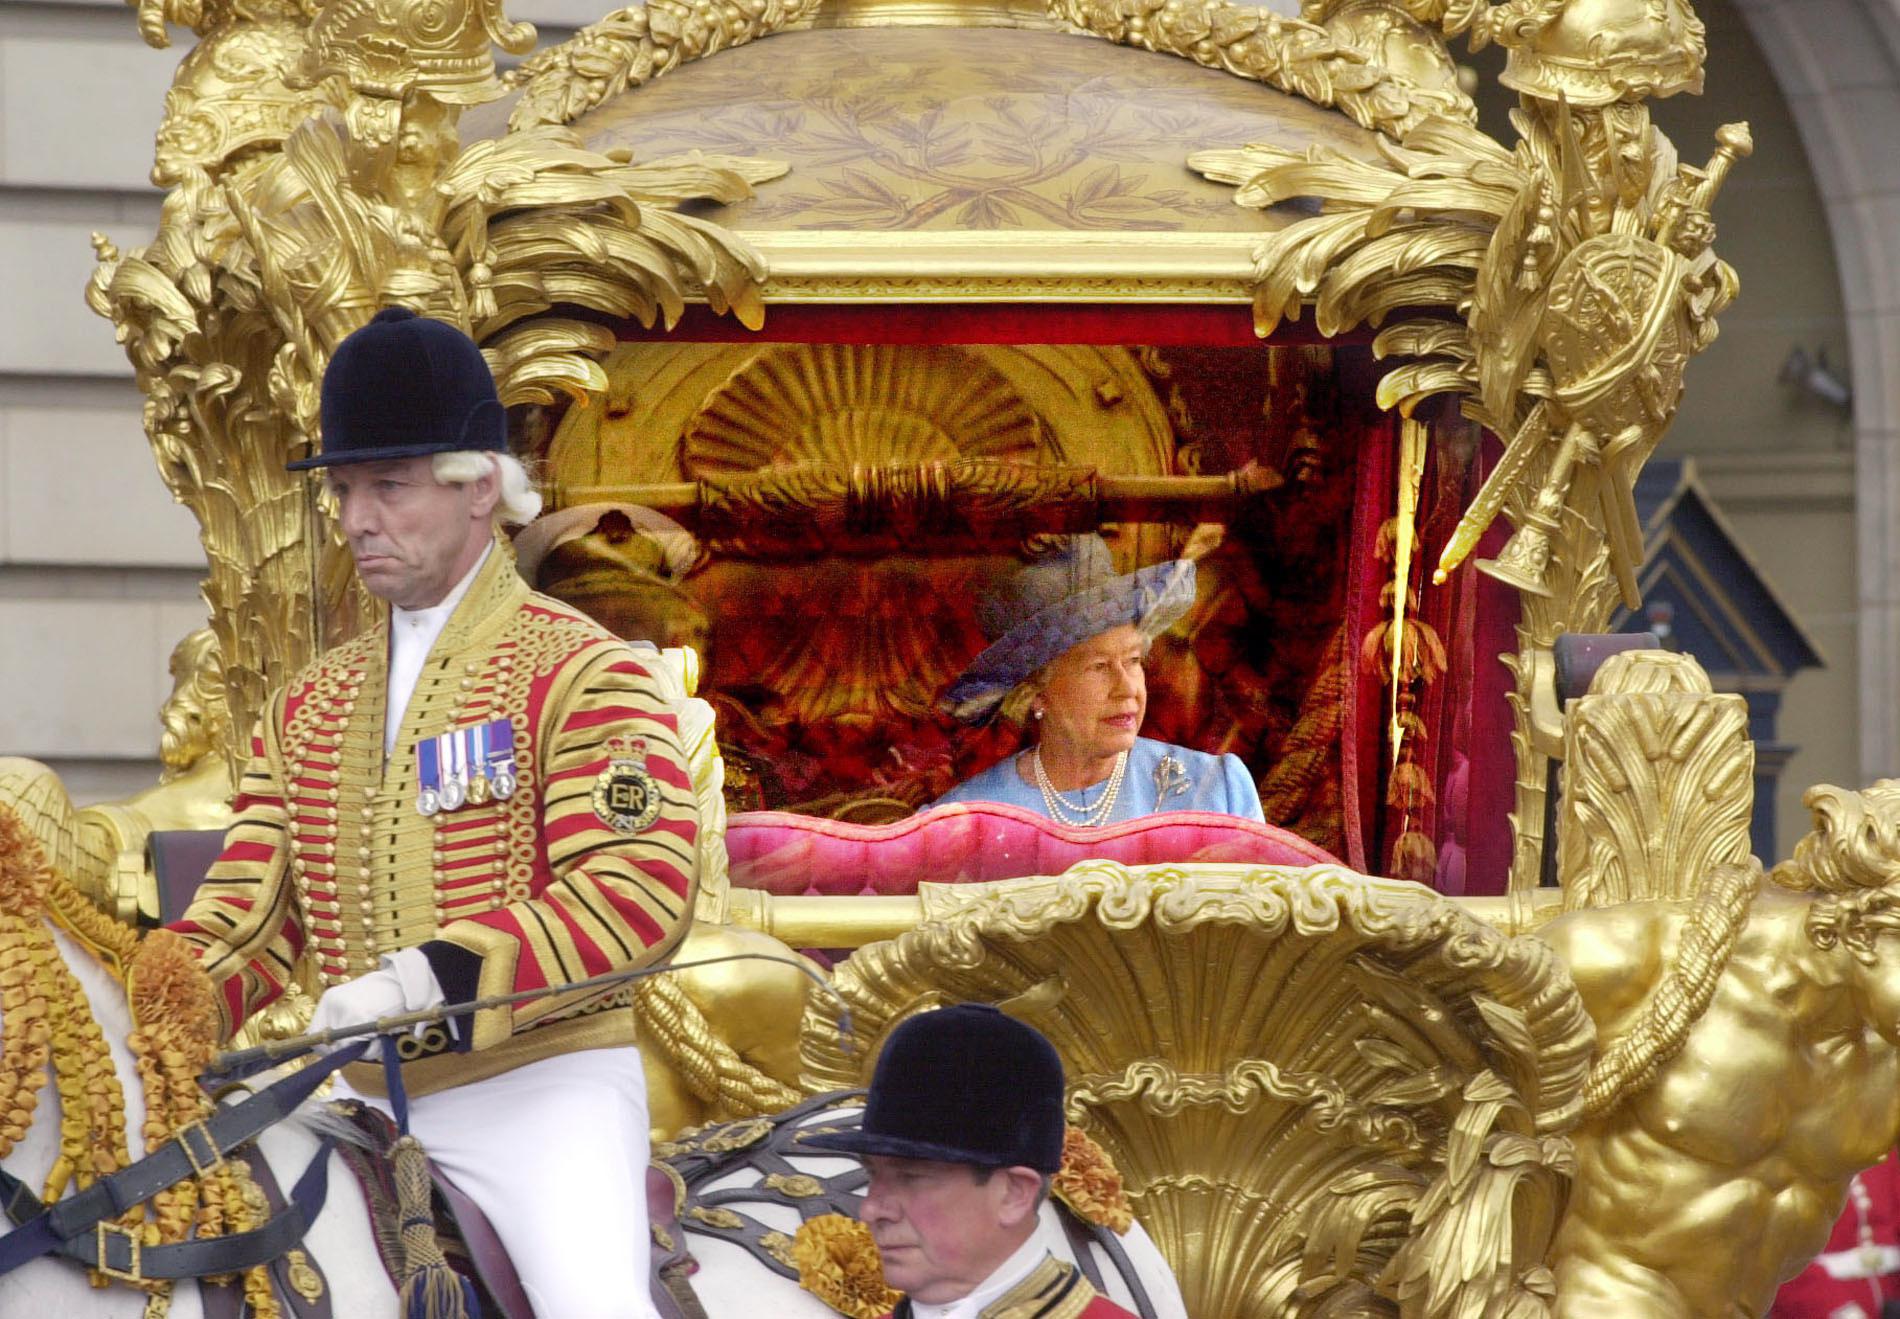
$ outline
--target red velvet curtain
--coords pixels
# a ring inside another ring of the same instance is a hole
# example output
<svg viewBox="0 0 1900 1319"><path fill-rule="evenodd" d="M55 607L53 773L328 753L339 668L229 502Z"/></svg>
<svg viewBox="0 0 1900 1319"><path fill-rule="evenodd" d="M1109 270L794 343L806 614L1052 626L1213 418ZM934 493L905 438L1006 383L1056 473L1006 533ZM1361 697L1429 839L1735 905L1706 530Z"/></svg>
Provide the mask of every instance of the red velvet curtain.
<svg viewBox="0 0 1900 1319"><path fill-rule="evenodd" d="M1515 593L1465 564L1444 586L1429 586L1429 576L1447 536L1499 449L1491 437L1454 471L1448 445L1434 444L1422 493L1414 580L1418 622L1433 629L1446 648L1446 670L1419 690L1417 710L1424 730L1412 753L1430 778L1429 794L1412 793L1404 810L1388 805L1390 688L1366 644L1391 611L1382 597L1392 569L1380 546L1381 527L1395 514L1399 419L1385 414L1359 430L1344 624L1353 679L1347 683L1340 758L1346 861L1358 870L1392 874L1395 844L1408 831L1430 840L1435 855L1425 879L1447 893L1485 894L1505 892L1511 849L1512 760L1508 673L1496 656L1515 650ZM617 326L623 338L726 342L742 341L925 344L1080 344L1258 346L1248 307L1225 305L1068 304L774 305L757 333L701 308L691 308L673 329ZM1351 348L1369 341L1363 333L1326 341L1307 319L1278 329L1267 343ZM1490 531L1472 558L1492 556L1502 544L1504 528Z"/></svg>

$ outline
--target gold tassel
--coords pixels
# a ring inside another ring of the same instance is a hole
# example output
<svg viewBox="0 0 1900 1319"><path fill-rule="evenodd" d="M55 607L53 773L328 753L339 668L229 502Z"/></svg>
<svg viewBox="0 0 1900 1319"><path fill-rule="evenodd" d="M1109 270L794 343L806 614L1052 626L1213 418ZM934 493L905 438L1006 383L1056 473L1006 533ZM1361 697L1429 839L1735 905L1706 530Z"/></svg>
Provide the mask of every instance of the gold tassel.
<svg viewBox="0 0 1900 1319"><path fill-rule="evenodd" d="M1416 520L1426 454L1428 432L1425 424L1407 417L1401 424L1393 576L1390 712L1389 731L1393 767L1399 763L1405 731L1400 718L1399 697L1403 678L1409 584L1417 537Z"/></svg>
<svg viewBox="0 0 1900 1319"><path fill-rule="evenodd" d="M448 1263L437 1242L432 1209L432 1187L426 1154L418 1141L411 1135L402 1135L392 1147L393 1172L397 1193L404 1272L399 1291L400 1312L407 1319L471 1319L462 1281Z"/></svg>

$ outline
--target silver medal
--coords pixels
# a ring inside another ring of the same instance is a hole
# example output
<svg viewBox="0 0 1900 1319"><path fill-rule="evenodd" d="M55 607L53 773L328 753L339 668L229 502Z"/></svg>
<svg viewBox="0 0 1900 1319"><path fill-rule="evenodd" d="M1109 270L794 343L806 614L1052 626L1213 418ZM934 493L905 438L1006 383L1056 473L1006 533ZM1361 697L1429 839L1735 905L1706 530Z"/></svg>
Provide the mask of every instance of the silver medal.
<svg viewBox="0 0 1900 1319"><path fill-rule="evenodd" d="M423 787L418 794L416 805L418 813L426 817L436 815L442 808L441 797L435 789L430 787Z"/></svg>

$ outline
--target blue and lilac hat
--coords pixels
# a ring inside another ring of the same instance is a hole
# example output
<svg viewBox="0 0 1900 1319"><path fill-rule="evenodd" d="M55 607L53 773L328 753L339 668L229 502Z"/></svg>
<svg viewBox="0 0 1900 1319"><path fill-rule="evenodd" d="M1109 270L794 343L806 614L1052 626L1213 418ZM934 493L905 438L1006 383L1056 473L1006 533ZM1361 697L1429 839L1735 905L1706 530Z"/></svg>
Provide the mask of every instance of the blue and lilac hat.
<svg viewBox="0 0 1900 1319"><path fill-rule="evenodd" d="M958 719L977 724L989 719L1016 686L1071 647L1118 626L1133 624L1152 637L1167 629L1185 613L1195 599L1195 565L1189 558L1164 562L1126 574L1115 574L1108 546L1098 534L1060 538L1052 550L1031 562L977 604L977 618L992 644L979 654L946 694L944 704Z"/></svg>

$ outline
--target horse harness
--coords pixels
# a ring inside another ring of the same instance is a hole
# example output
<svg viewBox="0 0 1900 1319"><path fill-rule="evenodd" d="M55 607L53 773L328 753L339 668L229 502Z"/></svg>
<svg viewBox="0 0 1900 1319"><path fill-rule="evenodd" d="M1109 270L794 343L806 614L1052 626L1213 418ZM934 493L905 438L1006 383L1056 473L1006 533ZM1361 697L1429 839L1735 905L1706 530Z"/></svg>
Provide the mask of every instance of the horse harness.
<svg viewBox="0 0 1900 1319"><path fill-rule="evenodd" d="M48 1207L24 1182L0 1168L0 1204L16 1228L0 1239L0 1276L43 1255L56 1255L125 1282L190 1279L239 1272L278 1260L299 1243L324 1206L328 1188L328 1165L334 1139L321 1139L317 1153L295 1183L282 1209L259 1228L220 1237L151 1246L112 1220L186 1178L208 1174L245 1145L296 1110L332 1073L363 1056L372 1041L365 1040L338 1050L205 1119L185 1126L158 1150Z"/></svg>

